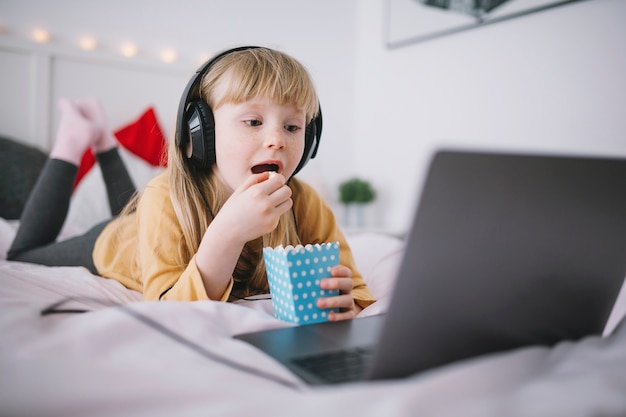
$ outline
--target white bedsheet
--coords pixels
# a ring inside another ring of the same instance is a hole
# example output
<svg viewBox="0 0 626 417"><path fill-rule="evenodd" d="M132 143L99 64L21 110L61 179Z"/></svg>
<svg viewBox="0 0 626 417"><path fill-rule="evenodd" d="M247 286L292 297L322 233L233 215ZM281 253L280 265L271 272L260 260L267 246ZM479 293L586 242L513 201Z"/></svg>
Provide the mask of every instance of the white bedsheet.
<svg viewBox="0 0 626 417"><path fill-rule="evenodd" d="M610 338L590 337L574 343L564 342L552 348L534 347L483 357L430 371L403 380L314 388L303 385L278 363L245 343L232 339L233 334L259 329L288 326L272 317L270 301L248 302L242 305L213 302L144 302L138 293L125 289L115 281L93 276L82 268L54 268L0 260L0 416L7 416L287 416L353 415L370 416L626 416L626 325L621 325ZM67 303L61 308L86 308L90 313L40 315L42 309L68 297L78 300ZM363 267L369 277L394 270L394 256L367 262ZM388 284L373 283L384 301L363 313L372 314L384 309ZM353 248L358 255L359 245L368 243L355 238ZM390 254L398 253L397 248L390 248Z"/></svg>

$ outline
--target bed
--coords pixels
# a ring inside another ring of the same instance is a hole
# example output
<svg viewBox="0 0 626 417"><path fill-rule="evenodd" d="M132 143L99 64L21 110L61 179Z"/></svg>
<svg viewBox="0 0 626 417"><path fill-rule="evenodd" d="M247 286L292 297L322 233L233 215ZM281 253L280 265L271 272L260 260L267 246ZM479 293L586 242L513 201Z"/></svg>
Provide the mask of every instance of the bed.
<svg viewBox="0 0 626 417"><path fill-rule="evenodd" d="M14 235L28 185L33 182L43 158L37 151L6 139L1 150L0 186L0 327L0 416L190 416L201 415L242 416L317 416L321 415L398 416L626 416L626 321L621 321L626 311L626 292L622 290L603 335L590 336L578 341L564 341L553 347L532 346L462 361L403 379L310 388L271 358L245 343L232 338L235 334L290 325L274 318L270 300L231 302L146 302L138 292L125 289L118 282L89 274L86 269L77 267L51 267L6 261L6 252ZM403 240L381 233L353 233L347 236L363 275L379 301L362 312L360 318L386 311L395 274L403 252ZM60 238L72 236L106 215L105 203L98 189L97 169L88 172L75 191L71 212ZM123 156L139 186L160 170L123 149ZM9 152L17 152L29 161L30 170L8 170L21 159ZM21 175L21 189L10 189L8 175Z"/></svg>
<svg viewBox="0 0 626 417"><path fill-rule="evenodd" d="M163 129L141 129L143 142L147 131L155 141L172 129L179 96L194 68L179 69L85 54L0 40L0 62L5 73L0 123L0 149L0 363L0 416L269 416L350 415L371 416L626 416L626 325L622 320L626 312L626 289L622 289L603 336L592 336L576 341L565 341L553 347L534 346L463 361L399 380L313 388L303 384L277 362L243 342L233 339L234 334L289 325L274 318L270 302L265 300L229 304L214 302L144 302L141 295L111 280L91 275L85 268L51 267L6 261L6 253L17 228L21 210L46 156L40 149L49 149L59 114L54 106L60 97L100 97L113 127L125 125L117 132L127 134L121 154L139 187L161 169L133 139L134 128L159 113ZM403 240L381 233L352 233L347 236L363 276L379 301L361 313L361 317L385 312L403 250ZM90 169L87 163L75 191L61 239L76 234L108 216L104 190L98 168Z"/></svg>

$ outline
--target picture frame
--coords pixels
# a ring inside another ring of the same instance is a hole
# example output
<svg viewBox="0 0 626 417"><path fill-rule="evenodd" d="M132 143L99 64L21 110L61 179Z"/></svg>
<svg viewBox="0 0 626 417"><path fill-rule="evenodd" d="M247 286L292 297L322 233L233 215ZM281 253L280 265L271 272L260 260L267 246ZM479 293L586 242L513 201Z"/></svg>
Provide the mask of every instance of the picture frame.
<svg viewBox="0 0 626 417"><path fill-rule="evenodd" d="M388 49L393 49L438 38L487 25L492 24L578 2L591 0L386 0L386 41Z"/></svg>

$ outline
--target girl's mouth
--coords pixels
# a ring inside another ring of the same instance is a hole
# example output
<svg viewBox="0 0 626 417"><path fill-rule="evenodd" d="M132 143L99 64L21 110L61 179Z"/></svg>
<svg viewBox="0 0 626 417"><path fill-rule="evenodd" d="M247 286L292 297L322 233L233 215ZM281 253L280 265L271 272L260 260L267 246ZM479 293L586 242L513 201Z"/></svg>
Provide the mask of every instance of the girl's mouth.
<svg viewBox="0 0 626 417"><path fill-rule="evenodd" d="M253 174L258 174L263 172L270 171L278 172L279 168L280 167L276 164L271 163L267 164L261 164L253 166L251 170Z"/></svg>

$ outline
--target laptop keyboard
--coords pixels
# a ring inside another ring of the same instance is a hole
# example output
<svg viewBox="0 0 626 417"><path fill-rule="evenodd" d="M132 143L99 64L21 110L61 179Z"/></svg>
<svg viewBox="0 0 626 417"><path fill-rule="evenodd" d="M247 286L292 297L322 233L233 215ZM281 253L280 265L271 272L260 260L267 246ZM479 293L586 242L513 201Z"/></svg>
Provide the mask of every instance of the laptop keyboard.
<svg viewBox="0 0 626 417"><path fill-rule="evenodd" d="M371 361L373 352L371 348L358 347L351 349L302 357L293 359L292 362L298 366L330 383L336 383L354 381L363 379Z"/></svg>

